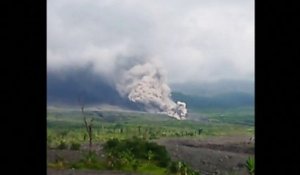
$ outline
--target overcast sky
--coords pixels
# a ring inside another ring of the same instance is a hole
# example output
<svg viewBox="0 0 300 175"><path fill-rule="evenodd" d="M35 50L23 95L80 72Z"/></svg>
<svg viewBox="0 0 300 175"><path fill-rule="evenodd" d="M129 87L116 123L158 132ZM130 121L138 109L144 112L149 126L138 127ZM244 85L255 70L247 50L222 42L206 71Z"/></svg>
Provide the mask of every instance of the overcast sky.
<svg viewBox="0 0 300 175"><path fill-rule="evenodd" d="M140 60L153 60L159 63L166 73L166 78L170 83L199 82L229 79L254 80L254 0L135 0L47 0L47 66L49 71L58 71L85 66L93 63L93 70L101 75L110 76L119 68L120 62L136 58Z"/></svg>

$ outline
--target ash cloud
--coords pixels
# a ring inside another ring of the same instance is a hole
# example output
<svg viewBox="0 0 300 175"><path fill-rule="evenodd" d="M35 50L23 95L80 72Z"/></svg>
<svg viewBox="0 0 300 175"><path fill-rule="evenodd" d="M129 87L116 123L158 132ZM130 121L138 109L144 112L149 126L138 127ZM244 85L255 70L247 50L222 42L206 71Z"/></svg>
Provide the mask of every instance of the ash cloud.
<svg viewBox="0 0 300 175"><path fill-rule="evenodd" d="M159 66L152 63L139 64L129 68L131 64L136 63L137 62L127 63L124 63L124 70L114 74L119 74L118 78L114 80L114 83L107 79L91 71L93 66L91 65L84 68L72 70L67 70L60 73L49 71L47 77L47 100L49 105L53 104L55 105L59 104L78 105L77 97L82 97L87 105L95 105L106 104L115 105L136 110L145 110L149 112L163 113L180 120L186 119L187 113L186 104L183 102L179 102L175 103L171 98L171 90L166 82L165 76Z"/></svg>
<svg viewBox="0 0 300 175"><path fill-rule="evenodd" d="M127 97L130 101L143 104L148 112L161 112L166 114L177 119L185 119L187 114L186 104L183 102L179 102L175 103L171 98L171 90L166 81L163 74L159 68L159 67L154 64L148 62L144 64L139 64L126 71L125 70L119 80L116 84L116 88L122 97Z"/></svg>

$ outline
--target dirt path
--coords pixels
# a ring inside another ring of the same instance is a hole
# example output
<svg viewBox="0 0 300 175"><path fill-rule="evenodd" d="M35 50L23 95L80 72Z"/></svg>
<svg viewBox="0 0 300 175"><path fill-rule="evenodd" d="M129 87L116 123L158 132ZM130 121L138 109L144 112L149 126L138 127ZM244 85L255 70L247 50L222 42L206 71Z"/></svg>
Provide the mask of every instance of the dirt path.
<svg viewBox="0 0 300 175"><path fill-rule="evenodd" d="M248 175L247 170L244 165L247 159L250 155L254 156L254 144L252 143L248 144L248 137L236 136L234 137L223 137L207 139L163 139L158 141L158 143L164 145L171 154L172 159L178 160L182 160L201 172L203 174L209 175L213 174L228 175L226 174Z"/></svg>

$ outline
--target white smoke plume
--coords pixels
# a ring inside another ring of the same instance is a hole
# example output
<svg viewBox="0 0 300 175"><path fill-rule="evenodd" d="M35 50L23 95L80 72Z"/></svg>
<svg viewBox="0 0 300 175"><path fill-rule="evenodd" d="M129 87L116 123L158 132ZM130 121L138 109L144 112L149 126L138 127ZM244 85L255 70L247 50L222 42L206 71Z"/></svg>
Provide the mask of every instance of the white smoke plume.
<svg viewBox="0 0 300 175"><path fill-rule="evenodd" d="M171 98L171 91L165 80L162 72L159 67L147 62L147 63L135 65L131 69L124 71L119 81L116 85L118 91L123 98L127 96L130 101L143 104L148 112L161 112L180 120L186 119L187 114L187 110L185 102L179 102L175 103Z"/></svg>

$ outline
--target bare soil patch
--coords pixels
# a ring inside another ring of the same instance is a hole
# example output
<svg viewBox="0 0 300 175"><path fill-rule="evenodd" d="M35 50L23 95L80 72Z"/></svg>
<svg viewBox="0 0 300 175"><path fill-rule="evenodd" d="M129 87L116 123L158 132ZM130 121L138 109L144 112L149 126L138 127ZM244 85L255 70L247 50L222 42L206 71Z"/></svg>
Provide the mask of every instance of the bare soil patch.
<svg viewBox="0 0 300 175"><path fill-rule="evenodd" d="M232 137L222 137L207 139L167 139L159 140L158 142L166 147L170 153L173 160L180 160L186 162L194 168L198 170L203 174L211 175L213 174L228 175L232 174L243 175L248 175L247 169L244 165L249 156L254 156L254 144L252 143L248 144L248 138L241 136L236 136Z"/></svg>

